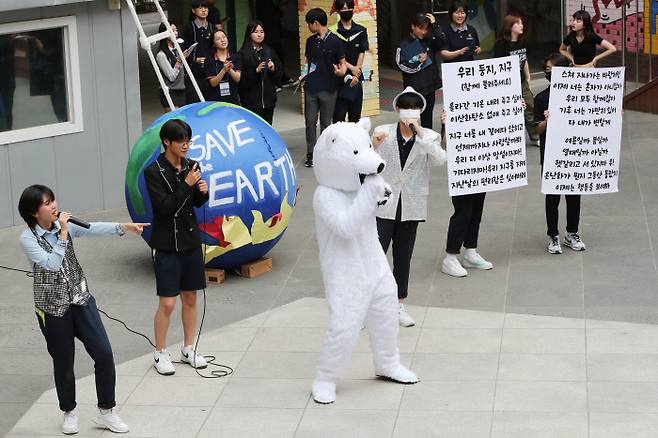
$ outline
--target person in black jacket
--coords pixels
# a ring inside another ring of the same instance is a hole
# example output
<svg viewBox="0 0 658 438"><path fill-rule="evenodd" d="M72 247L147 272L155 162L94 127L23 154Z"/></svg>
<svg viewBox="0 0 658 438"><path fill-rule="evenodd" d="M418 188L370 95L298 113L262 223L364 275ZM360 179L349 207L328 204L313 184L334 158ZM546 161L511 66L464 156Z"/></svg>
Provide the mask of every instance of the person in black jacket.
<svg viewBox="0 0 658 438"><path fill-rule="evenodd" d="M283 68L275 51L263 43L265 36L264 27L260 21L254 20L247 24L243 45L239 53L241 61L241 75L239 85L239 93L242 106L260 116L271 125L273 121L273 115L277 98L276 87L281 79Z"/></svg>
<svg viewBox="0 0 658 438"><path fill-rule="evenodd" d="M185 157L192 134L190 126L181 120L173 119L164 123L160 131L160 137L165 150L144 172L145 179L153 210L152 232L149 244L154 251L156 285L159 302L154 321L156 350L154 354L154 366L158 373L171 376L175 371L166 347L166 338L171 314L175 307L177 295L181 296L184 340L180 361L188 363L195 368L205 368L207 364L205 359L194 350L193 345L197 315L196 291L205 287L204 261L194 207L200 208L209 198L207 183L202 179L198 163Z"/></svg>
<svg viewBox="0 0 658 438"><path fill-rule="evenodd" d="M187 59L194 77L202 92L205 86L204 65L205 59L211 55L212 41L211 36L213 29L213 25L208 19L209 8L210 4L205 0L195 0L192 4L192 9L193 19L184 26L182 33L183 42L182 47L183 51L189 49L193 44L197 44L190 52ZM185 75L186 104L198 102L199 98L193 85L189 77Z"/></svg>
<svg viewBox="0 0 658 438"><path fill-rule="evenodd" d="M435 103L435 91L441 88L442 84L436 57L436 52L442 49L444 44L443 35L434 16L430 13L425 14L419 13L413 17L411 25L411 32L408 38L402 41L396 53L396 63L403 75L403 88L411 86L426 99L426 108L421 114L421 127L432 129L433 108ZM408 55L408 46L419 42L424 52Z"/></svg>

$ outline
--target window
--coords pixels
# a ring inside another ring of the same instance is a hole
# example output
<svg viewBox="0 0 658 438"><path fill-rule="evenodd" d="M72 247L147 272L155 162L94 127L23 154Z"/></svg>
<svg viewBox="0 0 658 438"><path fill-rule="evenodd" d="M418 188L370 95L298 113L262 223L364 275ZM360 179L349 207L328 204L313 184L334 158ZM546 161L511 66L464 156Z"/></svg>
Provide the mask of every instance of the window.
<svg viewBox="0 0 658 438"><path fill-rule="evenodd" d="M0 144L14 143L82 131L83 127L77 35L75 17L57 18L6 24L0 24Z"/></svg>

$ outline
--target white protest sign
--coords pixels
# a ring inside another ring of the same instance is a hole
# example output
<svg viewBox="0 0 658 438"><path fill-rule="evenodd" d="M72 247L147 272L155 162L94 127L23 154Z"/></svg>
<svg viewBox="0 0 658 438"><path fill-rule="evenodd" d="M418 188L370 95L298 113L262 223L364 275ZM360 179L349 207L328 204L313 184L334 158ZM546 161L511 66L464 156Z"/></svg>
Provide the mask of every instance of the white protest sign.
<svg viewBox="0 0 658 438"><path fill-rule="evenodd" d="M624 68L575 68L553 67L551 77L549 108L544 164L542 176L542 194L588 194L618 192L619 161L622 127L622 110L624 82Z"/></svg>
<svg viewBox="0 0 658 438"><path fill-rule="evenodd" d="M508 57L466 62L442 64L444 88L444 108L447 113L446 124L449 194L453 196L500 190L527 185L524 120L518 55Z"/></svg>

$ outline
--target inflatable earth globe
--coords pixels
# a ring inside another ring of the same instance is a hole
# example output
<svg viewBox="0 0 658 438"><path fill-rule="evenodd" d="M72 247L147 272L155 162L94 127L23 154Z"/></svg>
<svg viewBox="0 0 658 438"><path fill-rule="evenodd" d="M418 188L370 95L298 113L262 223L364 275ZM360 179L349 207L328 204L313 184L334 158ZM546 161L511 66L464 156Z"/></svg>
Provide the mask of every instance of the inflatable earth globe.
<svg viewBox="0 0 658 438"><path fill-rule="evenodd" d="M192 126L192 136L187 157L200 163L203 178L208 184L209 200L202 208L194 209L202 238L206 267L230 269L262 257L280 240L290 220L296 200L296 175L292 159L282 139L268 123L253 113L239 106L217 102L201 102L182 107L159 118L148 127L132 149L126 170L125 191L127 206L134 222L152 222L153 215L150 198L146 188L143 171L164 151L159 136L160 127L168 120L174 118L180 119ZM151 228L147 227L142 235L149 242Z"/></svg>

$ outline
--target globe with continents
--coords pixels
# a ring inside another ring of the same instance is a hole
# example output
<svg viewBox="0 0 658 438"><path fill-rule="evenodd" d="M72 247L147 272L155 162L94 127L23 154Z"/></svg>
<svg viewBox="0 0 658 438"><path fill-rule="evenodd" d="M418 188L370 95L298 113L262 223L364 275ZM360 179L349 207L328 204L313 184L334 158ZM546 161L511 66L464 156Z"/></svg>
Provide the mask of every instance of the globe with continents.
<svg viewBox="0 0 658 438"><path fill-rule="evenodd" d="M195 209L202 239L206 266L214 268L229 269L262 257L280 240L289 222L296 199L296 175L292 159L282 139L270 125L258 116L238 106L216 102L201 102L182 107L159 118L148 127L132 149L126 171L125 190L127 206L134 222L151 222L153 215L152 208L143 173L163 150L159 135L160 128L168 119L177 118L189 124L193 130L187 157L200 163L203 178L208 184L209 200L203 207ZM143 238L150 241L150 228L146 227Z"/></svg>

